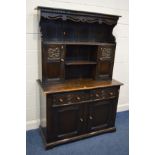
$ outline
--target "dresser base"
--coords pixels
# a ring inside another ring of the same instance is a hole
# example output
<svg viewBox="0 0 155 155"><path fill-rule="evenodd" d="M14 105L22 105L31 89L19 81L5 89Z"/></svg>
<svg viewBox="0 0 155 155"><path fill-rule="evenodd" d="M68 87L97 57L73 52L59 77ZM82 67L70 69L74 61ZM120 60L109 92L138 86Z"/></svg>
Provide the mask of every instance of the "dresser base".
<svg viewBox="0 0 155 155"><path fill-rule="evenodd" d="M109 128L102 130L92 132L84 134L82 134L78 136L73 137L64 139L62 140L55 141L53 142L47 143L46 140L45 136L41 127L40 126L40 131L43 141L46 151L48 149L50 149L58 145L59 145L71 142L78 140L79 140L90 137L101 134L106 133L115 132L116 130L116 128L114 127Z"/></svg>

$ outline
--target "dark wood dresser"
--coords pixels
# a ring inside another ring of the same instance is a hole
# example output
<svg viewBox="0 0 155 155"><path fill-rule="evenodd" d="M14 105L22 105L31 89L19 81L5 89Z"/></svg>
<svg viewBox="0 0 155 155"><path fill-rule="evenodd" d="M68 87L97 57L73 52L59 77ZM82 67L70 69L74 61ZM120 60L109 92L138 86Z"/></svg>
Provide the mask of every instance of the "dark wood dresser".
<svg viewBox="0 0 155 155"><path fill-rule="evenodd" d="M116 131L115 124L116 113L120 87L122 83L112 79L116 43L115 38L112 34L113 28L117 23L119 16L110 15L86 12L82 12L69 10L38 7L38 12L40 16L41 45L40 56L41 60L39 65L39 69L41 76L39 80L37 80L40 88L40 126L41 132L46 149L51 148L57 145L103 133Z"/></svg>

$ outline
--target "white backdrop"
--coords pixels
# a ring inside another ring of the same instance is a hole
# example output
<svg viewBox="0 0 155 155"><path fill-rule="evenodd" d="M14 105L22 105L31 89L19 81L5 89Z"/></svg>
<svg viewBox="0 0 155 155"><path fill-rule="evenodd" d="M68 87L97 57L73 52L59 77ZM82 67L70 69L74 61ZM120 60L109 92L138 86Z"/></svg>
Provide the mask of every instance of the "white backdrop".
<svg viewBox="0 0 155 155"><path fill-rule="evenodd" d="M118 103L118 111L128 110L129 97L128 90L129 86L128 73L128 50L129 52L128 41L128 0L94 0L78 0L80 1L74 0L37 0L33 1L31 0L27 0L26 27L26 75L27 73L26 82L26 123L27 130L37 128L39 124L39 95L36 80L39 77L38 72L38 35L40 34L38 24L39 20L38 22L37 11L34 9L38 6L44 6L58 8L62 8L82 11L86 11L104 13L118 15L123 16L119 19L118 24L114 29L113 34L115 35L117 44L113 76L113 78L120 81L124 83L120 90L120 95Z"/></svg>

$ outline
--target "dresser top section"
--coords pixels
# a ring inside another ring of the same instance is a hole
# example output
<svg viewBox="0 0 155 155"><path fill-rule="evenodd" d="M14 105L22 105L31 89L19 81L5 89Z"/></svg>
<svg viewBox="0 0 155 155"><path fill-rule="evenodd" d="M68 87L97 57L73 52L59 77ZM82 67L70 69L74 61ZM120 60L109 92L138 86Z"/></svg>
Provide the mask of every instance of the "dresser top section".
<svg viewBox="0 0 155 155"><path fill-rule="evenodd" d="M100 88L110 87L123 85L124 84L120 82L113 79L114 80L108 81L99 81L88 79L81 79L79 80L69 80L62 83L52 84L44 84L39 80L37 80L37 81L41 87L44 93L47 94L54 93L67 92L71 91L86 90Z"/></svg>
<svg viewBox="0 0 155 155"><path fill-rule="evenodd" d="M64 9L53 8L38 6L36 9L40 11L41 13L40 15L43 17L51 20L55 20L60 19L64 20L64 21L68 19L71 20L80 22L79 21L83 22L94 23L94 22L105 23L109 25L117 24L117 21L121 16L107 14L91 12L83 11L79 11ZM84 17L86 18L83 18Z"/></svg>

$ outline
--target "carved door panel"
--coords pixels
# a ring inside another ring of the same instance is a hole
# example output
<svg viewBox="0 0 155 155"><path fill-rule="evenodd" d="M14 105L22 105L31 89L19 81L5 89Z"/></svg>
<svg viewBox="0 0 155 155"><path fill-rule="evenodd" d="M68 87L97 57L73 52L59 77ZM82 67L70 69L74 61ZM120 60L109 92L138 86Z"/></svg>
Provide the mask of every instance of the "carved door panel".
<svg viewBox="0 0 155 155"><path fill-rule="evenodd" d="M65 46L63 45L53 45L49 44L51 45L44 45L43 56L43 75L44 79L50 81L50 80L52 81L56 81L63 80L64 78L64 62L65 50Z"/></svg>
<svg viewBox="0 0 155 155"><path fill-rule="evenodd" d="M90 103L88 106L88 131L93 131L105 129L105 128L114 126L115 114L116 114L115 110L116 110L117 105L115 101L116 100L106 100L102 101L99 101Z"/></svg>
<svg viewBox="0 0 155 155"><path fill-rule="evenodd" d="M51 125L52 127L53 125L53 132L50 133L54 133L56 139L62 139L67 138L78 135L83 132L84 123L83 112L83 106L82 104L72 105L57 107L52 108Z"/></svg>
<svg viewBox="0 0 155 155"><path fill-rule="evenodd" d="M98 49L97 58L98 60L96 73L97 79L111 79L112 77L112 73L114 61L115 49L115 44L106 44L108 45L99 46Z"/></svg>

